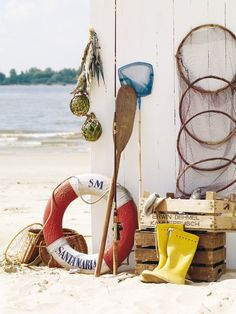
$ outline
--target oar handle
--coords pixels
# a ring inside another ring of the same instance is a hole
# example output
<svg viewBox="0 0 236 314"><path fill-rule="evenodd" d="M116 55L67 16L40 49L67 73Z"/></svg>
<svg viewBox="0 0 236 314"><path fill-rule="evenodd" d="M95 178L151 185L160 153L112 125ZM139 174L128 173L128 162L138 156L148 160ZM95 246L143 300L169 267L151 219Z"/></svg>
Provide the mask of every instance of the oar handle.
<svg viewBox="0 0 236 314"><path fill-rule="evenodd" d="M102 236L99 250L97 263L95 271L95 275L96 277L100 276L101 272L101 268L104 255L105 248L110 219L112 209L114 194L116 182L116 176L118 172L120 160L120 152L117 156L116 168L112 177L112 179L108 197L106 214L104 223Z"/></svg>
<svg viewBox="0 0 236 314"><path fill-rule="evenodd" d="M102 236L99 250L97 263L96 267L95 274L96 277L100 276L101 272L101 268L104 255L105 248L108 230L109 224L112 208L114 193L114 185L115 183L114 176L113 174L112 182L111 184L109 193L108 198L106 214L104 223Z"/></svg>
<svg viewBox="0 0 236 314"><path fill-rule="evenodd" d="M113 275L117 275L119 262L118 249L118 223L117 200L117 196L114 194L114 198L115 204L113 219L113 259ZM115 175L115 180L117 183L117 178L119 167L120 162L120 158L121 154L116 154L115 165L116 172ZM116 188L114 188L114 192L115 194L116 192Z"/></svg>

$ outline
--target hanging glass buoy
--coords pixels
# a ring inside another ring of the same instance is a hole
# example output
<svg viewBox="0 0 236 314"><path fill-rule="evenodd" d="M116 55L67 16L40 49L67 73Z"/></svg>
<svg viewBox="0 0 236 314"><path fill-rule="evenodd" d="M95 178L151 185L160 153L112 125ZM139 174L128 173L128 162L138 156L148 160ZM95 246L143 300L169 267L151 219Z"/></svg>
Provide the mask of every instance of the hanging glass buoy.
<svg viewBox="0 0 236 314"><path fill-rule="evenodd" d="M94 141L98 140L102 133L102 127L100 123L96 118L95 113L89 113L90 105L90 96L91 90L94 80L97 80L97 84L102 79L105 85L103 70L102 62L100 54L100 47L97 35L94 29L91 28L89 31L90 35L89 40L85 48L84 52L78 72L77 84L74 90L72 91L73 97L70 103L70 109L73 114L79 117L84 116L88 116L82 128L82 132L84 137L87 141Z"/></svg>
<svg viewBox="0 0 236 314"><path fill-rule="evenodd" d="M87 141L94 141L98 140L102 133L102 127L100 123L97 119L94 113L91 113L87 115L87 118L83 126L82 127L82 132L84 136Z"/></svg>
<svg viewBox="0 0 236 314"><path fill-rule="evenodd" d="M77 116L85 116L88 112L90 108L90 104L88 96L86 93L78 92L80 93L75 94L70 103L70 109L73 114Z"/></svg>

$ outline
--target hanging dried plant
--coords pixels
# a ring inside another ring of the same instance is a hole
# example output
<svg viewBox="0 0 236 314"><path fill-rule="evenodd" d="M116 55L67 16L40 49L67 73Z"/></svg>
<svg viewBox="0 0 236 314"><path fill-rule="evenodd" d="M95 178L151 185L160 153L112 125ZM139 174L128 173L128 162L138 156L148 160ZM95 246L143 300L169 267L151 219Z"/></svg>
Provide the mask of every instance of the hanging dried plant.
<svg viewBox="0 0 236 314"><path fill-rule="evenodd" d="M76 94L80 92L89 94L90 88L91 85L95 77L97 80L99 85L100 75L102 78L104 83L104 78L102 62L100 54L100 47L97 35L95 31L92 28L88 31L90 32L90 36L83 55L82 60L79 71L79 74L76 87L72 93Z"/></svg>
<svg viewBox="0 0 236 314"><path fill-rule="evenodd" d="M89 113L90 105L89 97L91 86L96 77L98 84L101 76L105 84L101 57L100 54L100 48L97 35L94 29L89 29L90 35L89 40L85 48L80 67L77 82L76 88L72 91L73 97L70 103L70 109L73 114L80 117L83 116L88 116L82 128L82 132L84 137L87 141L95 141L101 136L102 132L102 127L100 123L97 119L94 113Z"/></svg>

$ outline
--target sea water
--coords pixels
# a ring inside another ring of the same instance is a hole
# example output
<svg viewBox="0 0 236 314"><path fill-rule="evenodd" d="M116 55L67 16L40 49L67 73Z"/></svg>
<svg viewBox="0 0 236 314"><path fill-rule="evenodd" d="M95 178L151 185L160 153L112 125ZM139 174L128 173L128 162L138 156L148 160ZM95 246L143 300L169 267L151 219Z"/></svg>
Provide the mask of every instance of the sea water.
<svg viewBox="0 0 236 314"><path fill-rule="evenodd" d="M70 94L75 86L69 85L61 86L57 85L49 86L42 85L32 86L12 85L10 86L0 86L0 147L31 147L43 145L55 145L76 147L80 150L88 150L89 146L81 134L81 128L86 118L78 118L71 113L69 106L72 95Z"/></svg>

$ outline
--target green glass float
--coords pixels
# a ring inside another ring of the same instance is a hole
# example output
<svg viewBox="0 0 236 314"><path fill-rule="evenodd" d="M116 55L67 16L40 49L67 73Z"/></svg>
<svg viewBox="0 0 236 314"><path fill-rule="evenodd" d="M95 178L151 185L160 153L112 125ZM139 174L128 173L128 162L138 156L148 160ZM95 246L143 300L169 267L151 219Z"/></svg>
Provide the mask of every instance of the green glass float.
<svg viewBox="0 0 236 314"><path fill-rule="evenodd" d="M72 99L70 103L70 109L73 114L80 117L83 116L85 116L88 112L90 108L90 104L88 96L86 93L78 92L80 93L75 94L75 95Z"/></svg>
<svg viewBox="0 0 236 314"><path fill-rule="evenodd" d="M82 127L82 132L84 136L87 141L97 141L100 137L102 133L102 127L100 123L97 119L94 113L93 112L89 114L88 114L85 122Z"/></svg>

